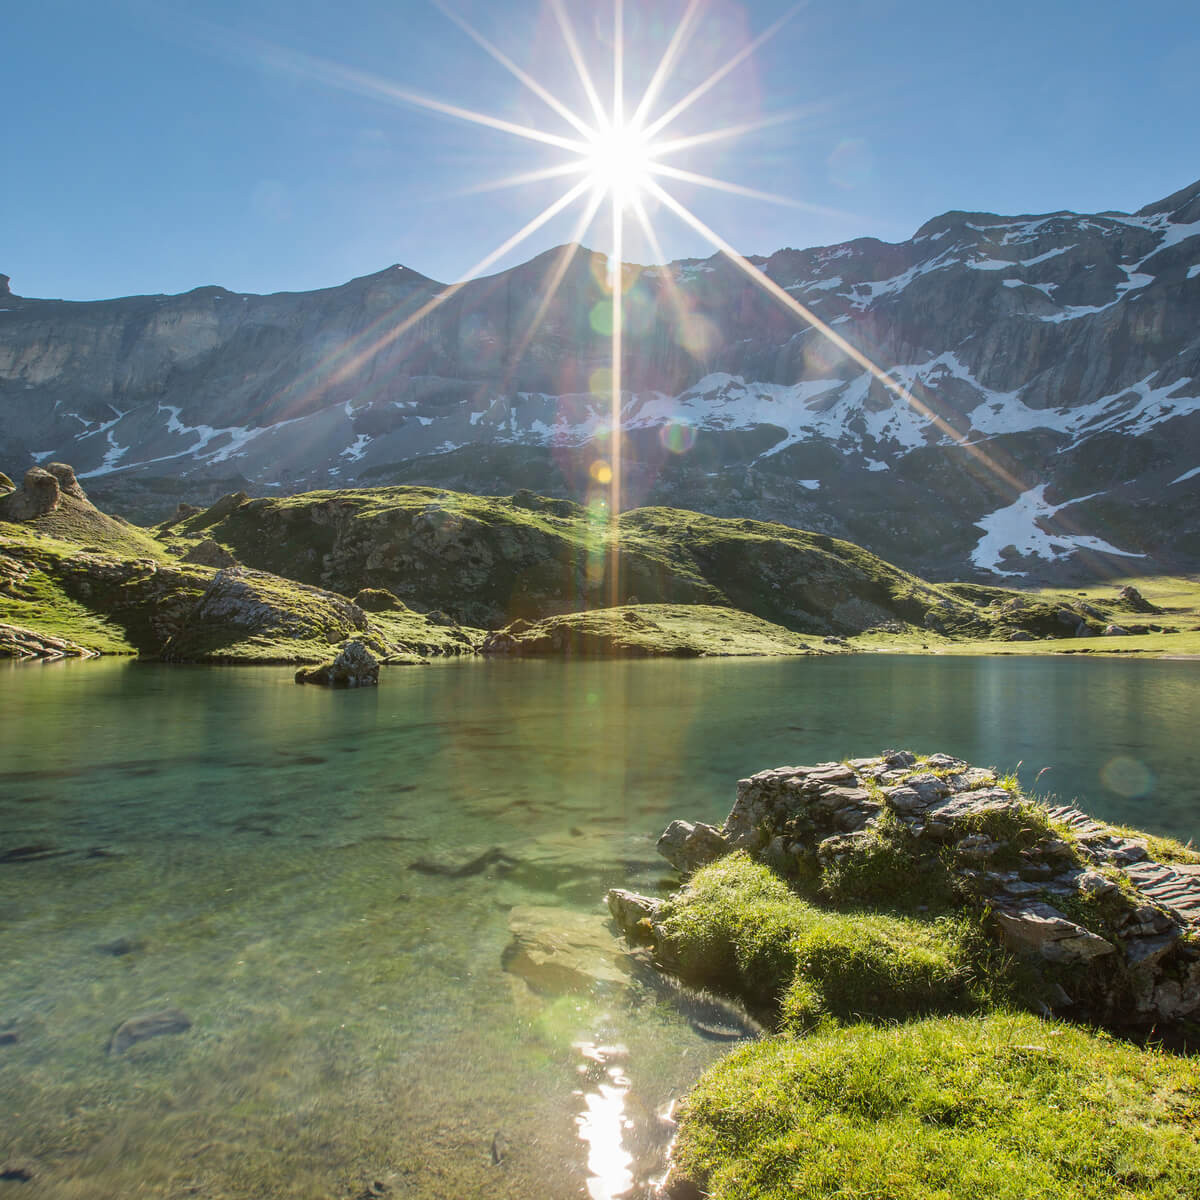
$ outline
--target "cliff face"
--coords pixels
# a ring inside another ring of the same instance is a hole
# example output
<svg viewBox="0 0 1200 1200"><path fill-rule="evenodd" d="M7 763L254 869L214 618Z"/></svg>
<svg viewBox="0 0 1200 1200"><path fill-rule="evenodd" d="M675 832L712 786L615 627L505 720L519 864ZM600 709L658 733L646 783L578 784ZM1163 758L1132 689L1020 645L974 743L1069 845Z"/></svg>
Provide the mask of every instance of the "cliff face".
<svg viewBox="0 0 1200 1200"><path fill-rule="evenodd" d="M948 212L899 245L864 239L833 247L780 251L756 265L914 393L922 408L909 407L719 256L653 268L626 267L623 424L626 504L666 503L790 523L850 538L911 568L943 575L1196 567L1200 547L1200 182L1134 214L1014 216ZM181 497L206 500L235 486L284 494L316 486L417 482L508 493L521 486L584 499L595 459L608 456L609 295L604 257L570 246L466 287L409 326L405 323L445 287L402 266L315 293L242 296L211 286L185 294L81 303L14 297L0 278L0 464L13 473L53 457L73 461L93 492L132 515L162 515Z"/></svg>

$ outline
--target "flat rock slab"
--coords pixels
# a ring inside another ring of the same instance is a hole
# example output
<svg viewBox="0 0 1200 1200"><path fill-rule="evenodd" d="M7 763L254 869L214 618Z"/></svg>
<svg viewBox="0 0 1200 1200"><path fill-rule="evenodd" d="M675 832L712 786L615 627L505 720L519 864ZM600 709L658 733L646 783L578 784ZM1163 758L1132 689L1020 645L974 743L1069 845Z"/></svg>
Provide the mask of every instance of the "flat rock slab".
<svg viewBox="0 0 1200 1200"><path fill-rule="evenodd" d="M107 1049L110 1055L120 1055L137 1043L154 1037L185 1032L191 1028L192 1023L185 1013L176 1008L168 1008L134 1017L120 1024L114 1031L109 1041Z"/></svg>
<svg viewBox="0 0 1200 1200"><path fill-rule="evenodd" d="M623 987L629 983L633 970L631 957L603 915L553 907L517 906L510 911L509 924L512 940L504 950L501 961L505 970L521 978L537 993L548 995L590 991L598 986Z"/></svg>
<svg viewBox="0 0 1200 1200"><path fill-rule="evenodd" d="M1145 861L1123 866L1124 873L1145 896L1161 905L1187 924L1200 924L1200 875L1191 870L1181 870L1167 864Z"/></svg>

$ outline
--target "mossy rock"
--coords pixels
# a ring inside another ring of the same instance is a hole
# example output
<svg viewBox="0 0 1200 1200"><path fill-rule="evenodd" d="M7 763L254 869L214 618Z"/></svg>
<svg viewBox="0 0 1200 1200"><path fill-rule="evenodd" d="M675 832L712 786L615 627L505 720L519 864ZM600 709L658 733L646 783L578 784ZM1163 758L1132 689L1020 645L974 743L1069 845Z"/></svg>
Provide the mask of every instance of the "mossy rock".
<svg viewBox="0 0 1200 1200"><path fill-rule="evenodd" d="M410 611L405 603L391 591L381 588L362 588L353 596L353 603L365 611L374 613L395 611L402 612Z"/></svg>

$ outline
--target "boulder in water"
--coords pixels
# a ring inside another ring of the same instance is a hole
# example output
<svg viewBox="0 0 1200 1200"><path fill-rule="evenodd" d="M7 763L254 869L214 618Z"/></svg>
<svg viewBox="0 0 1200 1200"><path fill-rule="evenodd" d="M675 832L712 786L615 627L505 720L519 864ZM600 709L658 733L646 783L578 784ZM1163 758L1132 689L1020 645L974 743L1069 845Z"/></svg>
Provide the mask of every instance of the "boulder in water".
<svg viewBox="0 0 1200 1200"><path fill-rule="evenodd" d="M333 661L316 667L302 668L296 672L295 682L347 688L377 686L379 679L379 662L363 642L356 639L348 642Z"/></svg>

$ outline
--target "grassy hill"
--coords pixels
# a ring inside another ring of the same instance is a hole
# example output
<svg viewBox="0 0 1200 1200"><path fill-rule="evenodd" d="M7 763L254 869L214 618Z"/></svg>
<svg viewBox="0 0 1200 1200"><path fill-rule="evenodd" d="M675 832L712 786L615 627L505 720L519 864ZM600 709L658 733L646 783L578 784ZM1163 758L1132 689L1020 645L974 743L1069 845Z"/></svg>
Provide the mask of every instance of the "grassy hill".
<svg viewBox="0 0 1200 1200"><path fill-rule="evenodd" d="M42 493L6 486L0 498L0 623L76 642L85 649L205 661L315 661L350 636L366 636L386 658L486 651L525 654L784 654L853 649L954 652L1039 651L1200 652L1200 587L1186 579L1147 588L1150 608L1122 599L1111 586L1082 593L1030 593L964 584L931 584L848 542L771 523L716 518L681 509L639 508L610 521L607 513L521 491L510 497L484 497L425 487L357 489L255 499L236 493L147 530L109 516L90 503L68 467L50 463L51 473L36 470ZM1120 637L1100 637L1111 625L1123 630Z"/></svg>

